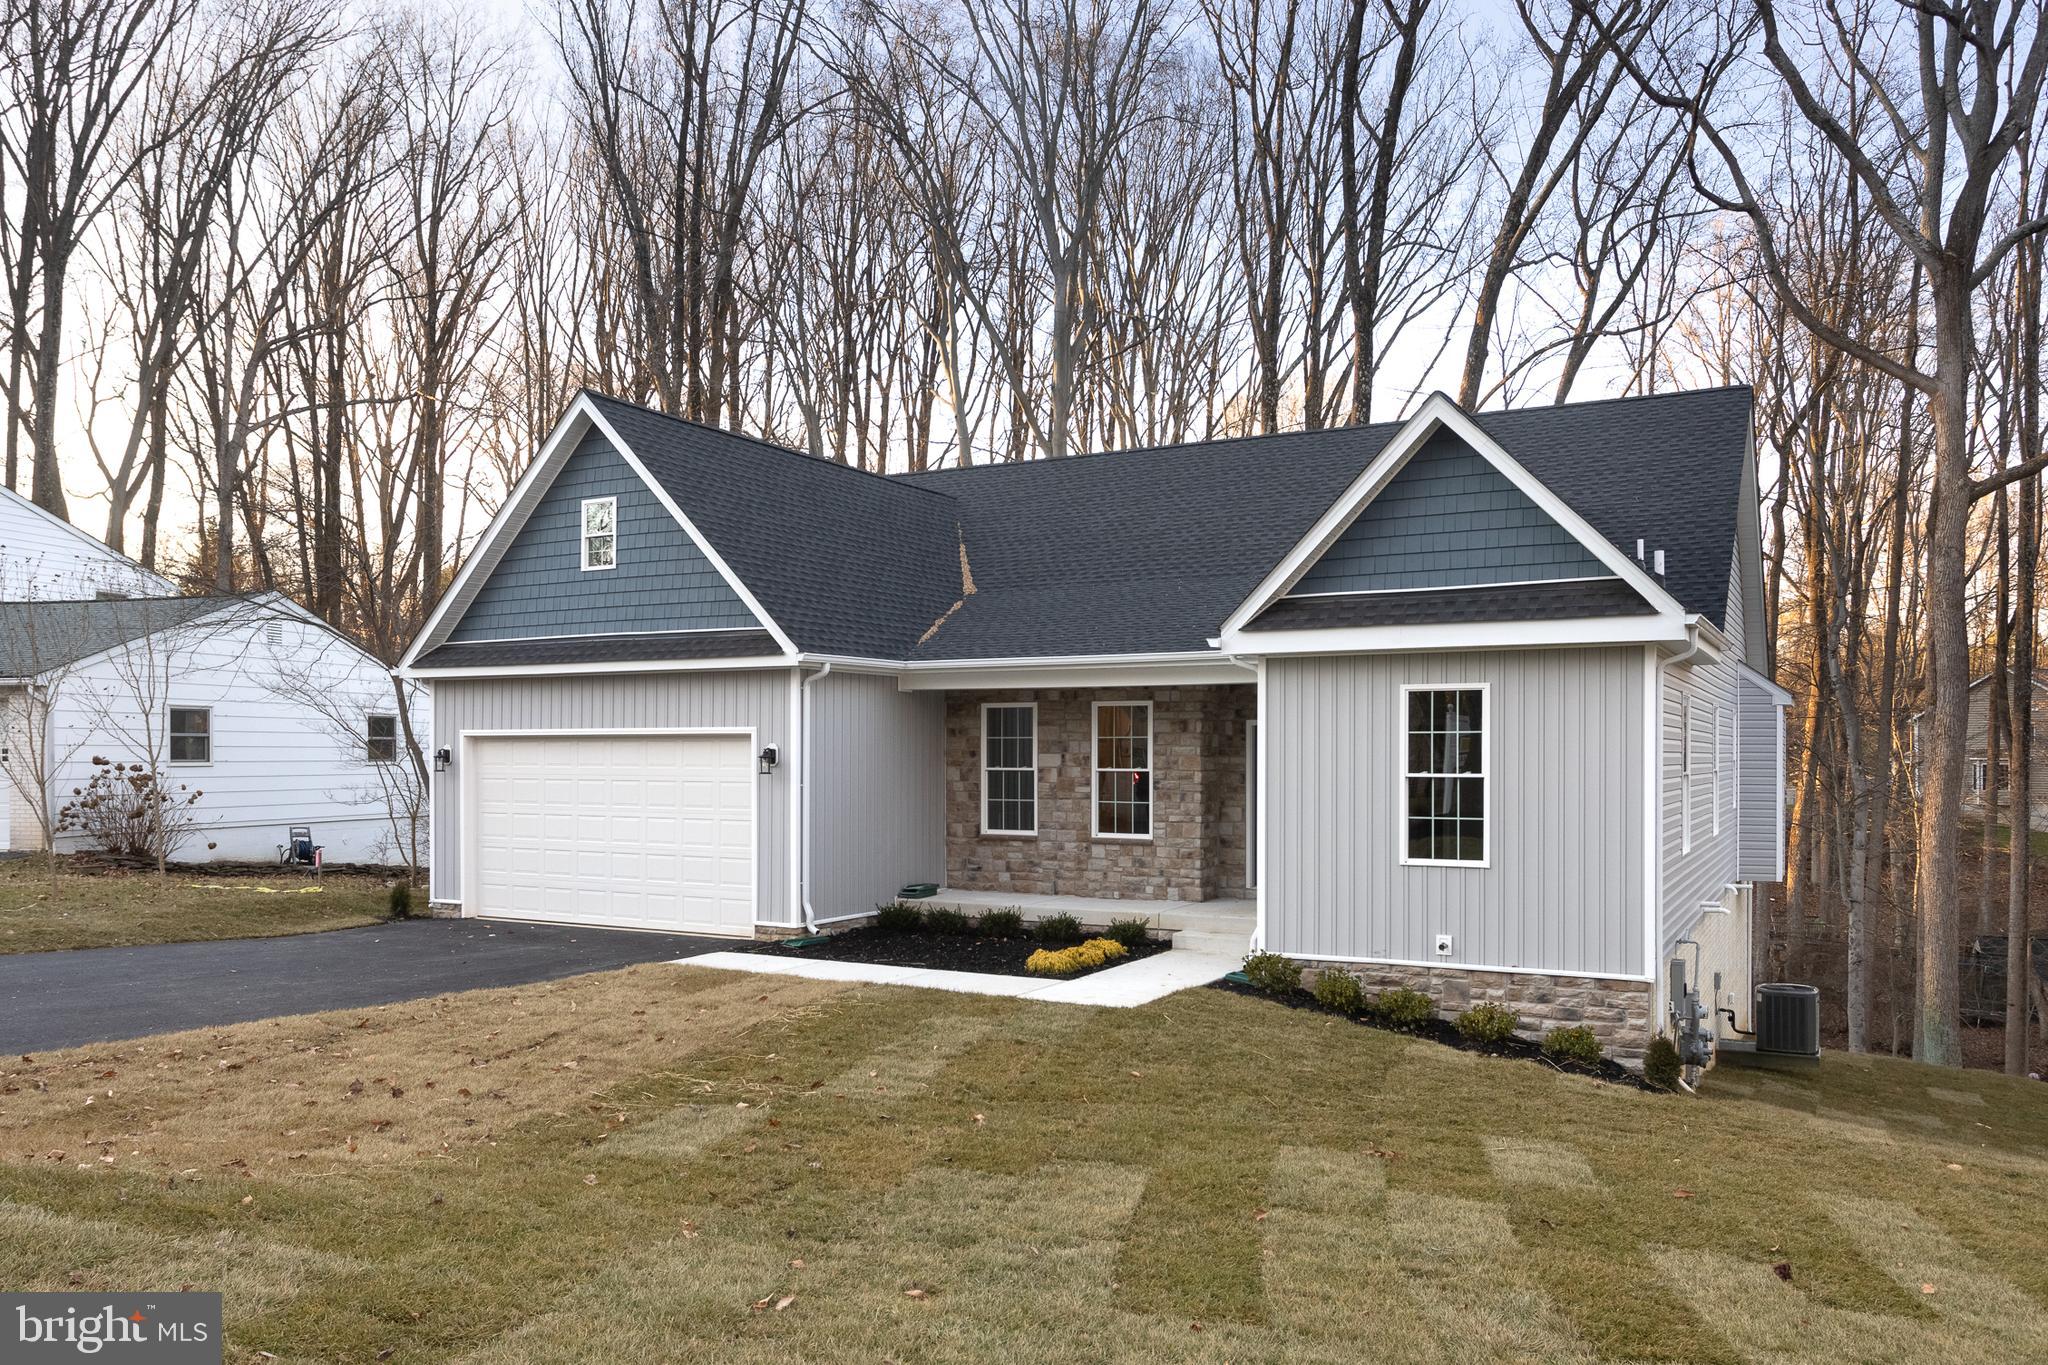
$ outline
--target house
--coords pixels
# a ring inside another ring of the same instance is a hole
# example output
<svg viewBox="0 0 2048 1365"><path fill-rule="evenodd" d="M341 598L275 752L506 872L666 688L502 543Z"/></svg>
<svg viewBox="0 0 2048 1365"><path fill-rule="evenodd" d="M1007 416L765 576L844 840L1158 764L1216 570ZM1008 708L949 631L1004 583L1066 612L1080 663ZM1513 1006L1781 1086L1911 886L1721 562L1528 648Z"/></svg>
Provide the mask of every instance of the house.
<svg viewBox="0 0 2048 1365"><path fill-rule="evenodd" d="M1988 673L1971 682L1968 695L1963 805L1966 811L1979 815L1985 812L1992 783L1992 763L1987 722L1992 696L1992 675ZM2048 682L2037 672L2033 684L2033 756L2029 773L2030 807L2035 829L2048 825ZM2002 819L2015 809L2010 774L2010 745L2005 720L2001 716L1999 753L1996 762L1996 796ZM1926 712L1912 717L1915 775L1921 773L1928 740Z"/></svg>
<svg viewBox="0 0 2048 1365"><path fill-rule="evenodd" d="M1135 908L1315 963L1354 966L1374 984L1417 983L1448 1004L1479 995L1512 1001L1530 1022L1585 1021L1626 1053L1658 1026L1674 957L1747 1025L1751 883L1782 874L1782 692L1763 675L1762 572L1749 391L1741 388L1475 415L1436 395L1405 422L896 476L877 476L584 392L573 401L401 665L431 688L436 719L433 900L445 912L746 936L790 934L857 921L908 883L933 882L957 905L1071 906L1084 922Z"/></svg>
<svg viewBox="0 0 2048 1365"><path fill-rule="evenodd" d="M424 775L408 760L407 723L425 740L428 715L417 687L398 691L388 668L282 595L179 596L171 583L11 493L0 490L0 773L0 826L10 850L77 850L100 842L68 815L106 760L153 768L169 790L199 793L180 817L191 829L172 855L179 860L274 860L292 825L308 826L330 862L424 862Z"/></svg>

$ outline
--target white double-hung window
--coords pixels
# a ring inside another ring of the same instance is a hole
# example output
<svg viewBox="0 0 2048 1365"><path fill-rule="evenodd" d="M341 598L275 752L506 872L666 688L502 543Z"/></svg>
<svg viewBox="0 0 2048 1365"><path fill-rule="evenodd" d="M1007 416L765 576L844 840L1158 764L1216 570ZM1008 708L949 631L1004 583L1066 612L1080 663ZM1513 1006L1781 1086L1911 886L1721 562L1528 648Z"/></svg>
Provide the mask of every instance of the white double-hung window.
<svg viewBox="0 0 2048 1365"><path fill-rule="evenodd" d="M610 569L616 566L617 534L617 497L585 498L581 504L581 566L585 571Z"/></svg>
<svg viewBox="0 0 2048 1365"><path fill-rule="evenodd" d="M1098 838L1150 839L1152 835L1152 710L1149 702L1097 702L1094 707L1094 833Z"/></svg>
<svg viewBox="0 0 2048 1365"><path fill-rule="evenodd" d="M986 834L1028 835L1036 833L1036 705L1031 703L991 704L982 706L983 810L982 831Z"/></svg>
<svg viewBox="0 0 2048 1365"><path fill-rule="evenodd" d="M1403 794L1401 839L1402 861L1408 864L1486 866L1489 859L1488 808L1488 711L1486 686L1407 686L1403 688Z"/></svg>

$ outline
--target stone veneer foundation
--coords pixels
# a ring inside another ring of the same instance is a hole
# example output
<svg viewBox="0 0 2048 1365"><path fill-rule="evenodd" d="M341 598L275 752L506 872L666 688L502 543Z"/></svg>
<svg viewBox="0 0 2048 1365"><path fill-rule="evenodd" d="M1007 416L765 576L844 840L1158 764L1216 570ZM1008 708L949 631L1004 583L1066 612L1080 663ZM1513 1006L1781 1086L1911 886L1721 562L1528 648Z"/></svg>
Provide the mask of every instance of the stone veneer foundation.
<svg viewBox="0 0 2048 1365"><path fill-rule="evenodd" d="M1359 977L1371 996L1399 986L1421 991L1434 1000L1440 1017L1450 1019L1474 1005L1491 1001L1514 1009L1522 1018L1521 1035L1538 1042L1553 1027L1583 1025L1591 1029L1613 1060L1637 1068L1654 1031L1649 983L1619 979L1363 963L1308 963L1311 970L1340 969ZM1313 986L1314 975L1305 972L1305 984Z"/></svg>
<svg viewBox="0 0 2048 1365"><path fill-rule="evenodd" d="M976 691L949 693L945 717L947 883L957 889L1024 894L1193 901L1245 895L1247 746L1256 707L1256 688L1244 685L1149 688ZM1092 834L1092 739L1094 701L1150 701L1153 705L1153 839L1101 839ZM1037 834L1024 836L981 834L981 708L985 703L1036 702L1038 769Z"/></svg>

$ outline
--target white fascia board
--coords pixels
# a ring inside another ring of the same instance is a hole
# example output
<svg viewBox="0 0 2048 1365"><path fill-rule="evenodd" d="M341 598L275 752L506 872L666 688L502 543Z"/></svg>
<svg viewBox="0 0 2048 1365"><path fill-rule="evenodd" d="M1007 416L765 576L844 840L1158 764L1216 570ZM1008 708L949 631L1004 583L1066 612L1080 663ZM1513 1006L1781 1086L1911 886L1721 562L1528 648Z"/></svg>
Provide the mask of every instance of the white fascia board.
<svg viewBox="0 0 2048 1365"><path fill-rule="evenodd" d="M1789 707L1794 704L1794 698L1792 694L1769 678L1758 672L1740 660L1733 660L1733 664L1742 678L1763 689L1768 693L1773 705L1782 708Z"/></svg>
<svg viewBox="0 0 2048 1365"><path fill-rule="evenodd" d="M406 671L424 650L441 642L438 636L452 614L466 609L474 579L484 564L494 561L493 551L505 536L516 533L515 522L523 526L528 514L519 511L526 496L540 479L551 479L596 415L587 395L579 393L555 424L534 459L513 486L400 662L399 671Z"/></svg>
<svg viewBox="0 0 2048 1365"><path fill-rule="evenodd" d="M1684 617L1667 613L1635 616L1571 618L1553 620L1431 624L1268 631L1235 631L1222 637L1226 652L1248 656L1266 656L1452 650L1515 649L1624 644L1684 645L1688 637Z"/></svg>
<svg viewBox="0 0 2048 1365"><path fill-rule="evenodd" d="M1221 633L1227 639L1287 592L1343 533L1363 509L1438 429L1449 429L1513 483L1607 567L1645 597L1660 614L1684 615L1684 610L1660 583L1573 510L1483 431L1450 399L1440 392L1432 394L1306 534L1227 619Z"/></svg>
<svg viewBox="0 0 2048 1365"><path fill-rule="evenodd" d="M579 394L579 402L587 407L592 422L612 443L617 452L676 521L763 627L787 654L794 655L799 652L793 641L782 629L658 481L654 479L630 447L608 423L588 396Z"/></svg>
<svg viewBox="0 0 2048 1365"><path fill-rule="evenodd" d="M788 669L796 666L797 656L791 654L754 656L720 659L667 660L458 667L428 667L404 666L395 671L399 676L411 680L429 681L604 674L658 673L774 669Z"/></svg>

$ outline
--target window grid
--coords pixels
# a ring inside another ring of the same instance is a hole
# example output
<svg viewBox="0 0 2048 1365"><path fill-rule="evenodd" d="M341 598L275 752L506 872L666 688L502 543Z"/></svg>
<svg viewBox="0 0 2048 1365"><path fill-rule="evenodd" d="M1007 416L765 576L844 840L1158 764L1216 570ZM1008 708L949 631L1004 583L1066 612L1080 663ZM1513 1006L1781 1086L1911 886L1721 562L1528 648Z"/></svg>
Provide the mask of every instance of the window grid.
<svg viewBox="0 0 2048 1365"><path fill-rule="evenodd" d="M210 708L174 707L169 710L169 756L172 763L208 763L211 757L210 745L211 739Z"/></svg>
<svg viewBox="0 0 2048 1365"><path fill-rule="evenodd" d="M983 741L983 834L1035 834L1037 764L1036 745L1036 708L1034 704L989 704L982 707Z"/></svg>
<svg viewBox="0 0 2048 1365"><path fill-rule="evenodd" d="M1488 864L1486 766L1485 691L1483 687L1405 688L1403 862L1484 865Z"/></svg>
<svg viewBox="0 0 2048 1365"><path fill-rule="evenodd" d="M366 722L366 756L370 763L391 763L397 760L397 718L393 715L369 715Z"/></svg>
<svg viewBox="0 0 2048 1365"><path fill-rule="evenodd" d="M1152 724L1151 704L1146 702L1096 703L1094 714L1094 760L1095 834L1099 837L1141 839L1151 838L1151 758Z"/></svg>
<svg viewBox="0 0 2048 1365"><path fill-rule="evenodd" d="M616 567L617 510L615 497L584 499L581 504L581 563L584 570L601 570Z"/></svg>

